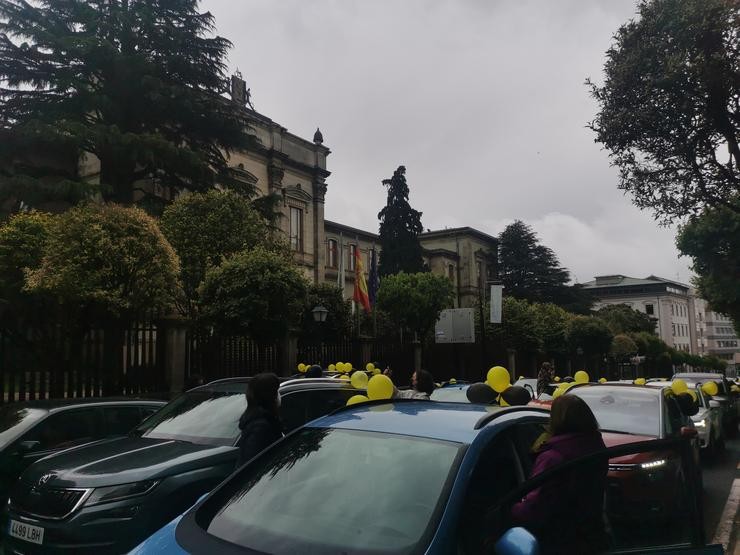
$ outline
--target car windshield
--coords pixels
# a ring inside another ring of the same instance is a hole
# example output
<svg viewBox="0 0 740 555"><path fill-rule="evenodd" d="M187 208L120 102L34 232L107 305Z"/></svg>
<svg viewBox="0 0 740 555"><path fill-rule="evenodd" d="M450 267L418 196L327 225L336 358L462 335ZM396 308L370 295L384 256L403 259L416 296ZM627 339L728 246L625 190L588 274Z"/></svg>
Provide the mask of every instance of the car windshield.
<svg viewBox="0 0 740 555"><path fill-rule="evenodd" d="M628 387L600 387L580 387L572 390L568 393L581 397L590 407L597 419L600 429L608 431L660 437L660 396L658 392L644 389Z"/></svg>
<svg viewBox="0 0 740 555"><path fill-rule="evenodd" d="M463 448L461 444L392 434L347 430L308 428L284 440L251 464L202 506L196 515L196 522L212 536L261 553L286 554L340 553L344 555L364 553L397 554L416 552L428 543L447 497Z"/></svg>
<svg viewBox="0 0 740 555"><path fill-rule="evenodd" d="M200 444L233 445L239 434L238 422L247 405L245 393L231 383L229 388L215 388L192 390L176 398L142 423L134 433L151 438L180 440Z"/></svg>
<svg viewBox="0 0 740 555"><path fill-rule="evenodd" d="M0 408L0 449L5 447L17 438L23 433L48 414L48 411L41 409L28 408L20 406L6 406Z"/></svg>
<svg viewBox="0 0 740 555"><path fill-rule="evenodd" d="M434 401L449 402L469 402L467 395L467 387L446 387L435 389L429 398Z"/></svg>

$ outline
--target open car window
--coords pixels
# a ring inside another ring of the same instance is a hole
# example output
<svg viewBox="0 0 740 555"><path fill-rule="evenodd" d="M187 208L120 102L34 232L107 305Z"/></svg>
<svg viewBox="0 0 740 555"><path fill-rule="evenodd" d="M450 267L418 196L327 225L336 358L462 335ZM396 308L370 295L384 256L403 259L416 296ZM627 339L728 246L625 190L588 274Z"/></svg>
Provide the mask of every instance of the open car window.
<svg viewBox="0 0 740 555"><path fill-rule="evenodd" d="M511 521L510 510L513 505L532 492L538 493L549 488L558 488L562 494L563 504L568 505L566 484L571 483L581 488L583 478L598 461L609 460L604 492L603 513L605 547L609 553L723 553L721 546L705 546L704 541L700 487L696 478L697 472L689 441L678 439L663 439L621 445L561 464L531 478L501 502L489 514L489 527L501 534L509 527L522 524ZM561 536L573 527L568 523L558 521L557 515L544 522L527 527L543 544L553 534Z"/></svg>

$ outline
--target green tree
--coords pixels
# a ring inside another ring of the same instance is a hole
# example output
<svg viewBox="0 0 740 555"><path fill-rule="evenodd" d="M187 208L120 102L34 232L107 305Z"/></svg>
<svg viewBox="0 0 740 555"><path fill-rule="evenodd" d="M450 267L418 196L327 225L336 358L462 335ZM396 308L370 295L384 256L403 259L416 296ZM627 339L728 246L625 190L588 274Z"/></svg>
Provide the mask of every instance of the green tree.
<svg viewBox="0 0 740 555"><path fill-rule="evenodd" d="M518 220L506 227L499 236L498 259L498 270L507 295L534 302L551 302L572 309L588 311L592 303L585 292L579 287L568 286L570 276L567 269L562 268L553 250L541 244L535 232L524 222Z"/></svg>
<svg viewBox="0 0 740 555"><path fill-rule="evenodd" d="M425 267L422 256L422 249L418 237L423 231L421 220L422 213L411 208L409 201L409 190L405 175L406 170L405 166L399 166L392 178L383 180L383 185L387 187L387 205L377 214L380 221L379 233L381 254L379 265L379 275L386 276L403 272L410 274L423 271Z"/></svg>
<svg viewBox="0 0 740 555"><path fill-rule="evenodd" d="M44 248L40 265L26 273L26 290L52 296L70 310L75 307L92 309L101 314L114 317L135 317L154 310L166 310L171 306L178 287L179 262L175 252L159 229L155 220L140 209L115 205L100 205L91 203L76 207L54 218Z"/></svg>
<svg viewBox="0 0 740 555"><path fill-rule="evenodd" d="M612 345L613 334L604 322L594 317L588 316L575 316L569 323L567 334L567 341L571 352L575 352L580 348L586 356L592 357L608 353Z"/></svg>
<svg viewBox="0 0 740 555"><path fill-rule="evenodd" d="M291 326L299 324L306 301L307 282L298 268L289 258L261 247L239 253L227 259L221 265L208 269L200 291L203 319L205 323L213 326L222 333L230 335L247 334L263 346L283 338Z"/></svg>
<svg viewBox="0 0 740 555"><path fill-rule="evenodd" d="M600 109L590 126L596 133L596 139L609 151L612 162L620 171L620 189L630 192L637 207L651 209L658 218L667 223L699 212L705 205L722 206L740 214L737 192L740 187L740 105L737 100L740 93L740 39L737 0L642 0L638 6L639 16L625 24L616 32L614 45L608 50L603 86L588 83Z"/></svg>
<svg viewBox="0 0 740 555"><path fill-rule="evenodd" d="M99 190L104 199L131 205L137 191L148 196L149 190L136 185L143 179L153 180L172 197L177 190L204 190L219 182L229 183L227 150L248 145L244 119L222 95L228 91L226 56L231 45L227 39L212 35L215 26L212 14L198 11L199 0L0 0L0 138L3 144L0 198L10 197L32 206L49 199L75 201ZM94 155L100 164L100 188L77 172L77 163L85 153Z"/></svg>
<svg viewBox="0 0 740 555"><path fill-rule="evenodd" d="M164 210L160 224L163 232L179 256L181 263L181 280L185 297L178 305L181 312L191 318L197 317L198 290L210 268L217 267L227 257L258 246L271 247L272 241L266 222L252 207L247 199L237 193L213 190L205 193L183 194Z"/></svg>
<svg viewBox="0 0 740 555"><path fill-rule="evenodd" d="M697 275L695 282L701 296L708 301L713 310L727 315L733 320L736 329L740 332L740 214L723 207L705 209L701 215L693 218L685 225L680 228L677 240L677 246L682 253L692 258L694 271Z"/></svg>
<svg viewBox="0 0 740 555"><path fill-rule="evenodd" d="M7 308L28 293L24 291L25 283L25 271L38 268L41 263L45 243L48 239L52 220L52 216L46 213L33 211L21 213L11 216L9 220L0 226L0 312L3 306Z"/></svg>
<svg viewBox="0 0 740 555"><path fill-rule="evenodd" d="M449 307L452 303L453 289L450 280L445 277L424 272L409 274L401 272L397 274L385 277L381 283L377 302L380 309L386 312L399 328L406 329L416 334L422 341L428 338L432 332L442 310Z"/></svg>
<svg viewBox="0 0 740 555"><path fill-rule="evenodd" d="M533 303L511 297L503 297L502 316L503 325L496 325L486 322L486 334L505 348L515 349L524 352L537 352L543 350L543 329L546 325L538 318L542 315L533 310ZM484 313L488 313L487 307L484 307Z"/></svg>
<svg viewBox="0 0 740 555"><path fill-rule="evenodd" d="M624 304L606 305L593 314L605 323L613 334L624 334L629 332L640 333L638 332L655 333L655 320L646 314L636 310Z"/></svg>
<svg viewBox="0 0 740 555"><path fill-rule="evenodd" d="M623 361L630 357L638 353L638 346L632 338L624 334L618 334L613 337L609 352L611 356L618 360Z"/></svg>
<svg viewBox="0 0 740 555"><path fill-rule="evenodd" d="M530 307L536 327L536 334L541 342L541 350L550 356L563 355L567 353L567 336L569 323L573 315L557 305L550 303L532 303Z"/></svg>

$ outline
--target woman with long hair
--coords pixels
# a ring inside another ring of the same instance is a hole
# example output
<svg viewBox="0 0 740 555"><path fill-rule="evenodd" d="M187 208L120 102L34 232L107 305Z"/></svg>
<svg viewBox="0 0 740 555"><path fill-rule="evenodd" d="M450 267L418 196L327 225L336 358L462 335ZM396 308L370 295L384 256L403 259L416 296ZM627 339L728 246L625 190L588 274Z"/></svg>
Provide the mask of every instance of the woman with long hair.
<svg viewBox="0 0 740 555"><path fill-rule="evenodd" d="M239 425L241 433L239 465L246 462L270 445L283 437L279 413L280 400L279 391L279 378L273 373L262 373L255 376L248 382L246 394L247 400L247 407L240 419Z"/></svg>

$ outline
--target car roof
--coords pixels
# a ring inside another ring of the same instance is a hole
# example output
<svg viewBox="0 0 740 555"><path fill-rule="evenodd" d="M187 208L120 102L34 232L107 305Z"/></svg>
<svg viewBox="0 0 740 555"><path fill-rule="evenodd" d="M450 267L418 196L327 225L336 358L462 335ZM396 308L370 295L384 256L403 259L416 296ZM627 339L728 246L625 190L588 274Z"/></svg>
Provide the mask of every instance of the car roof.
<svg viewBox="0 0 740 555"><path fill-rule="evenodd" d="M686 372L684 373L677 373L673 375L673 379L679 378L684 379L688 378L693 380L708 379L724 379L725 377L722 373L694 372Z"/></svg>
<svg viewBox="0 0 740 555"><path fill-rule="evenodd" d="M588 383L578 384L570 387L566 393L579 389L587 387L590 388L607 389L620 388L628 388L638 390L654 392L657 394L664 389L670 389L667 385L663 387L658 387L666 382L659 384L651 384L651 387L646 387L646 385L640 385L632 383L612 382L608 382L604 383Z"/></svg>
<svg viewBox="0 0 740 555"><path fill-rule="evenodd" d="M123 397L111 397L107 398L77 398L55 399L24 401L12 403L4 406L13 407L19 407L43 410L50 412L57 412L82 407L114 405L126 405L163 406L167 402L163 400Z"/></svg>
<svg viewBox="0 0 740 555"><path fill-rule="evenodd" d="M529 407L504 407L463 403L440 403L423 400L389 400L382 402L373 402L354 405L338 411L309 423L307 427L330 428L388 433L463 443L471 443L490 420L512 412L527 412L542 414L550 414L546 410Z"/></svg>
<svg viewBox="0 0 740 555"><path fill-rule="evenodd" d="M349 382L330 377L316 378L302 378L282 378L279 387L280 394L309 389L354 389ZM239 393L245 392L247 383L252 379L249 377L234 377L216 380L189 390L192 391L210 391L215 389ZM358 389L358 393L364 391Z"/></svg>

